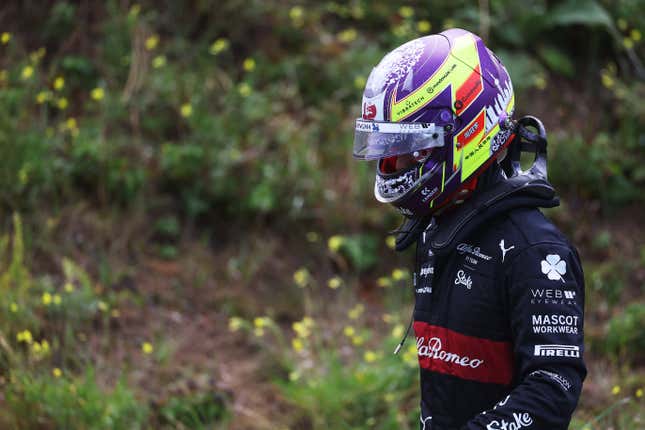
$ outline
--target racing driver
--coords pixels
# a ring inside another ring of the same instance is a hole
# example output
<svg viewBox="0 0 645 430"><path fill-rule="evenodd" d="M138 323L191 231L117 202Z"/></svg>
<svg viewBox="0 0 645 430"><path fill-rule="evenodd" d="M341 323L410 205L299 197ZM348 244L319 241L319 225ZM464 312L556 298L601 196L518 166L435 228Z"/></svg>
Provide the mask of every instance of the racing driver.
<svg viewBox="0 0 645 430"><path fill-rule="evenodd" d="M400 251L416 242L416 262L414 274L415 303L412 320L421 374L421 429L554 430L567 428L579 398L586 370L583 358L584 279L577 251L538 208L551 208L560 204L546 174L546 134L540 121L533 117L513 119L515 99L511 80L503 64L478 36L462 29L452 29L410 41L387 54L370 74L362 99L362 117L355 122L354 157L377 162L374 192L378 201L394 205L405 217L395 244ZM520 162L521 153L533 153L532 166L524 171Z"/></svg>

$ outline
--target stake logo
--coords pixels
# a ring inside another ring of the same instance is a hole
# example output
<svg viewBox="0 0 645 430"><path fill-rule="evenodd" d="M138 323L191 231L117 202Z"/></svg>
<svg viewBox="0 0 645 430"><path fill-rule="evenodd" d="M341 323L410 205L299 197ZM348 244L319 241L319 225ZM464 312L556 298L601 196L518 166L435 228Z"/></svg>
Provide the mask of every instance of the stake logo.
<svg viewBox="0 0 645 430"><path fill-rule="evenodd" d="M526 412L518 413L512 412L512 421L501 420L494 420L489 423L486 428L488 430L518 430L527 427L531 426L533 423L533 419L530 414Z"/></svg>

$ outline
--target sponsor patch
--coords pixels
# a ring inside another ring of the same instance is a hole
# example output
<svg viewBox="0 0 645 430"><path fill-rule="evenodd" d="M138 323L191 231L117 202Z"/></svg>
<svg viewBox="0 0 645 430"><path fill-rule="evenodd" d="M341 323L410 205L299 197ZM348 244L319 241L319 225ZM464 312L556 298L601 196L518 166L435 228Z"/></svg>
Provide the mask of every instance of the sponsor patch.
<svg viewBox="0 0 645 430"><path fill-rule="evenodd" d="M465 254L469 254L476 257L487 261L492 259L492 257L488 255L482 253L480 247L465 243L460 243L456 248L457 252L461 255Z"/></svg>
<svg viewBox="0 0 645 430"><path fill-rule="evenodd" d="M545 370L539 370L531 373L530 375L542 375L551 379L556 382L566 391L567 391L571 388L571 384L569 380L562 376L556 373Z"/></svg>
<svg viewBox="0 0 645 430"><path fill-rule="evenodd" d="M436 326L420 321L415 321L413 326L417 340L417 348L420 367L434 372L451 375L464 379L488 383L493 383L506 385L511 382L513 371L513 359L512 346L510 342L494 341L465 335L442 327Z"/></svg>
<svg viewBox="0 0 645 430"><path fill-rule="evenodd" d="M463 270L459 270L456 275L454 282L455 285L464 285L467 289L471 290L473 282L470 276L471 275L466 275L465 271Z"/></svg>
<svg viewBox="0 0 645 430"><path fill-rule="evenodd" d="M579 346L573 345L565 345L554 344L550 345L534 345L534 356L547 357L561 357L580 358L580 350Z"/></svg>
<svg viewBox="0 0 645 430"><path fill-rule="evenodd" d="M556 281L560 280L564 283L563 277L566 273L566 262L557 254L548 254L545 259L541 261L541 270L543 274L547 275L548 279Z"/></svg>
<svg viewBox="0 0 645 430"><path fill-rule="evenodd" d="M579 316L573 315L548 314L534 315L532 317L532 329L535 334L544 334L548 333L565 334L578 334L578 326Z"/></svg>
<svg viewBox="0 0 645 430"><path fill-rule="evenodd" d="M533 419L531 415L527 412L512 412L512 421L507 421L504 419L496 419L490 422L486 427L487 430L518 430L527 427L531 426L533 423Z"/></svg>
<svg viewBox="0 0 645 430"><path fill-rule="evenodd" d="M530 304L543 304L566 305L576 305L576 292L572 290L563 290L555 288L530 288L531 296Z"/></svg>

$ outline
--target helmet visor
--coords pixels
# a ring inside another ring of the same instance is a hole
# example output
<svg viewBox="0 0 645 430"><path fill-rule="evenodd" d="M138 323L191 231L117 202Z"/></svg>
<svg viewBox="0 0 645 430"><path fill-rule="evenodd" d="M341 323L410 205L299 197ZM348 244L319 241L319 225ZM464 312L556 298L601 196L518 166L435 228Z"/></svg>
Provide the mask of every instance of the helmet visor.
<svg viewBox="0 0 645 430"><path fill-rule="evenodd" d="M425 149L444 146L444 128L433 123L402 123L371 121L358 118L355 125L353 156L358 159L371 160L411 153Z"/></svg>

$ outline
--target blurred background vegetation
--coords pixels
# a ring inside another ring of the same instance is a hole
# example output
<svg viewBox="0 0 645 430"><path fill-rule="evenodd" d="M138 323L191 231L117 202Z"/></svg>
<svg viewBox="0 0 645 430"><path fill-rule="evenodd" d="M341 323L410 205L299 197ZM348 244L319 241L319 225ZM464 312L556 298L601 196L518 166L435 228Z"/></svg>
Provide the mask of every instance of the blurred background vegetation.
<svg viewBox="0 0 645 430"><path fill-rule="evenodd" d="M360 114L360 98L368 73L386 52L410 39L452 27L463 27L481 35L508 67L515 85L518 114L533 114L545 121L550 139L550 176L564 203L547 213L581 250L587 283L586 334L589 374L571 429L644 429L645 347L645 227L645 128L644 4L643 0L419 1L283 1L269 0L117 1L7 0L0 9L0 387L0 427L15 429L199 429L410 429L418 427L416 357L412 341L398 357L390 353L402 336L413 301L409 290L411 254L395 255L388 231L398 226L398 214L372 201L373 166L351 160L352 122Z"/></svg>

